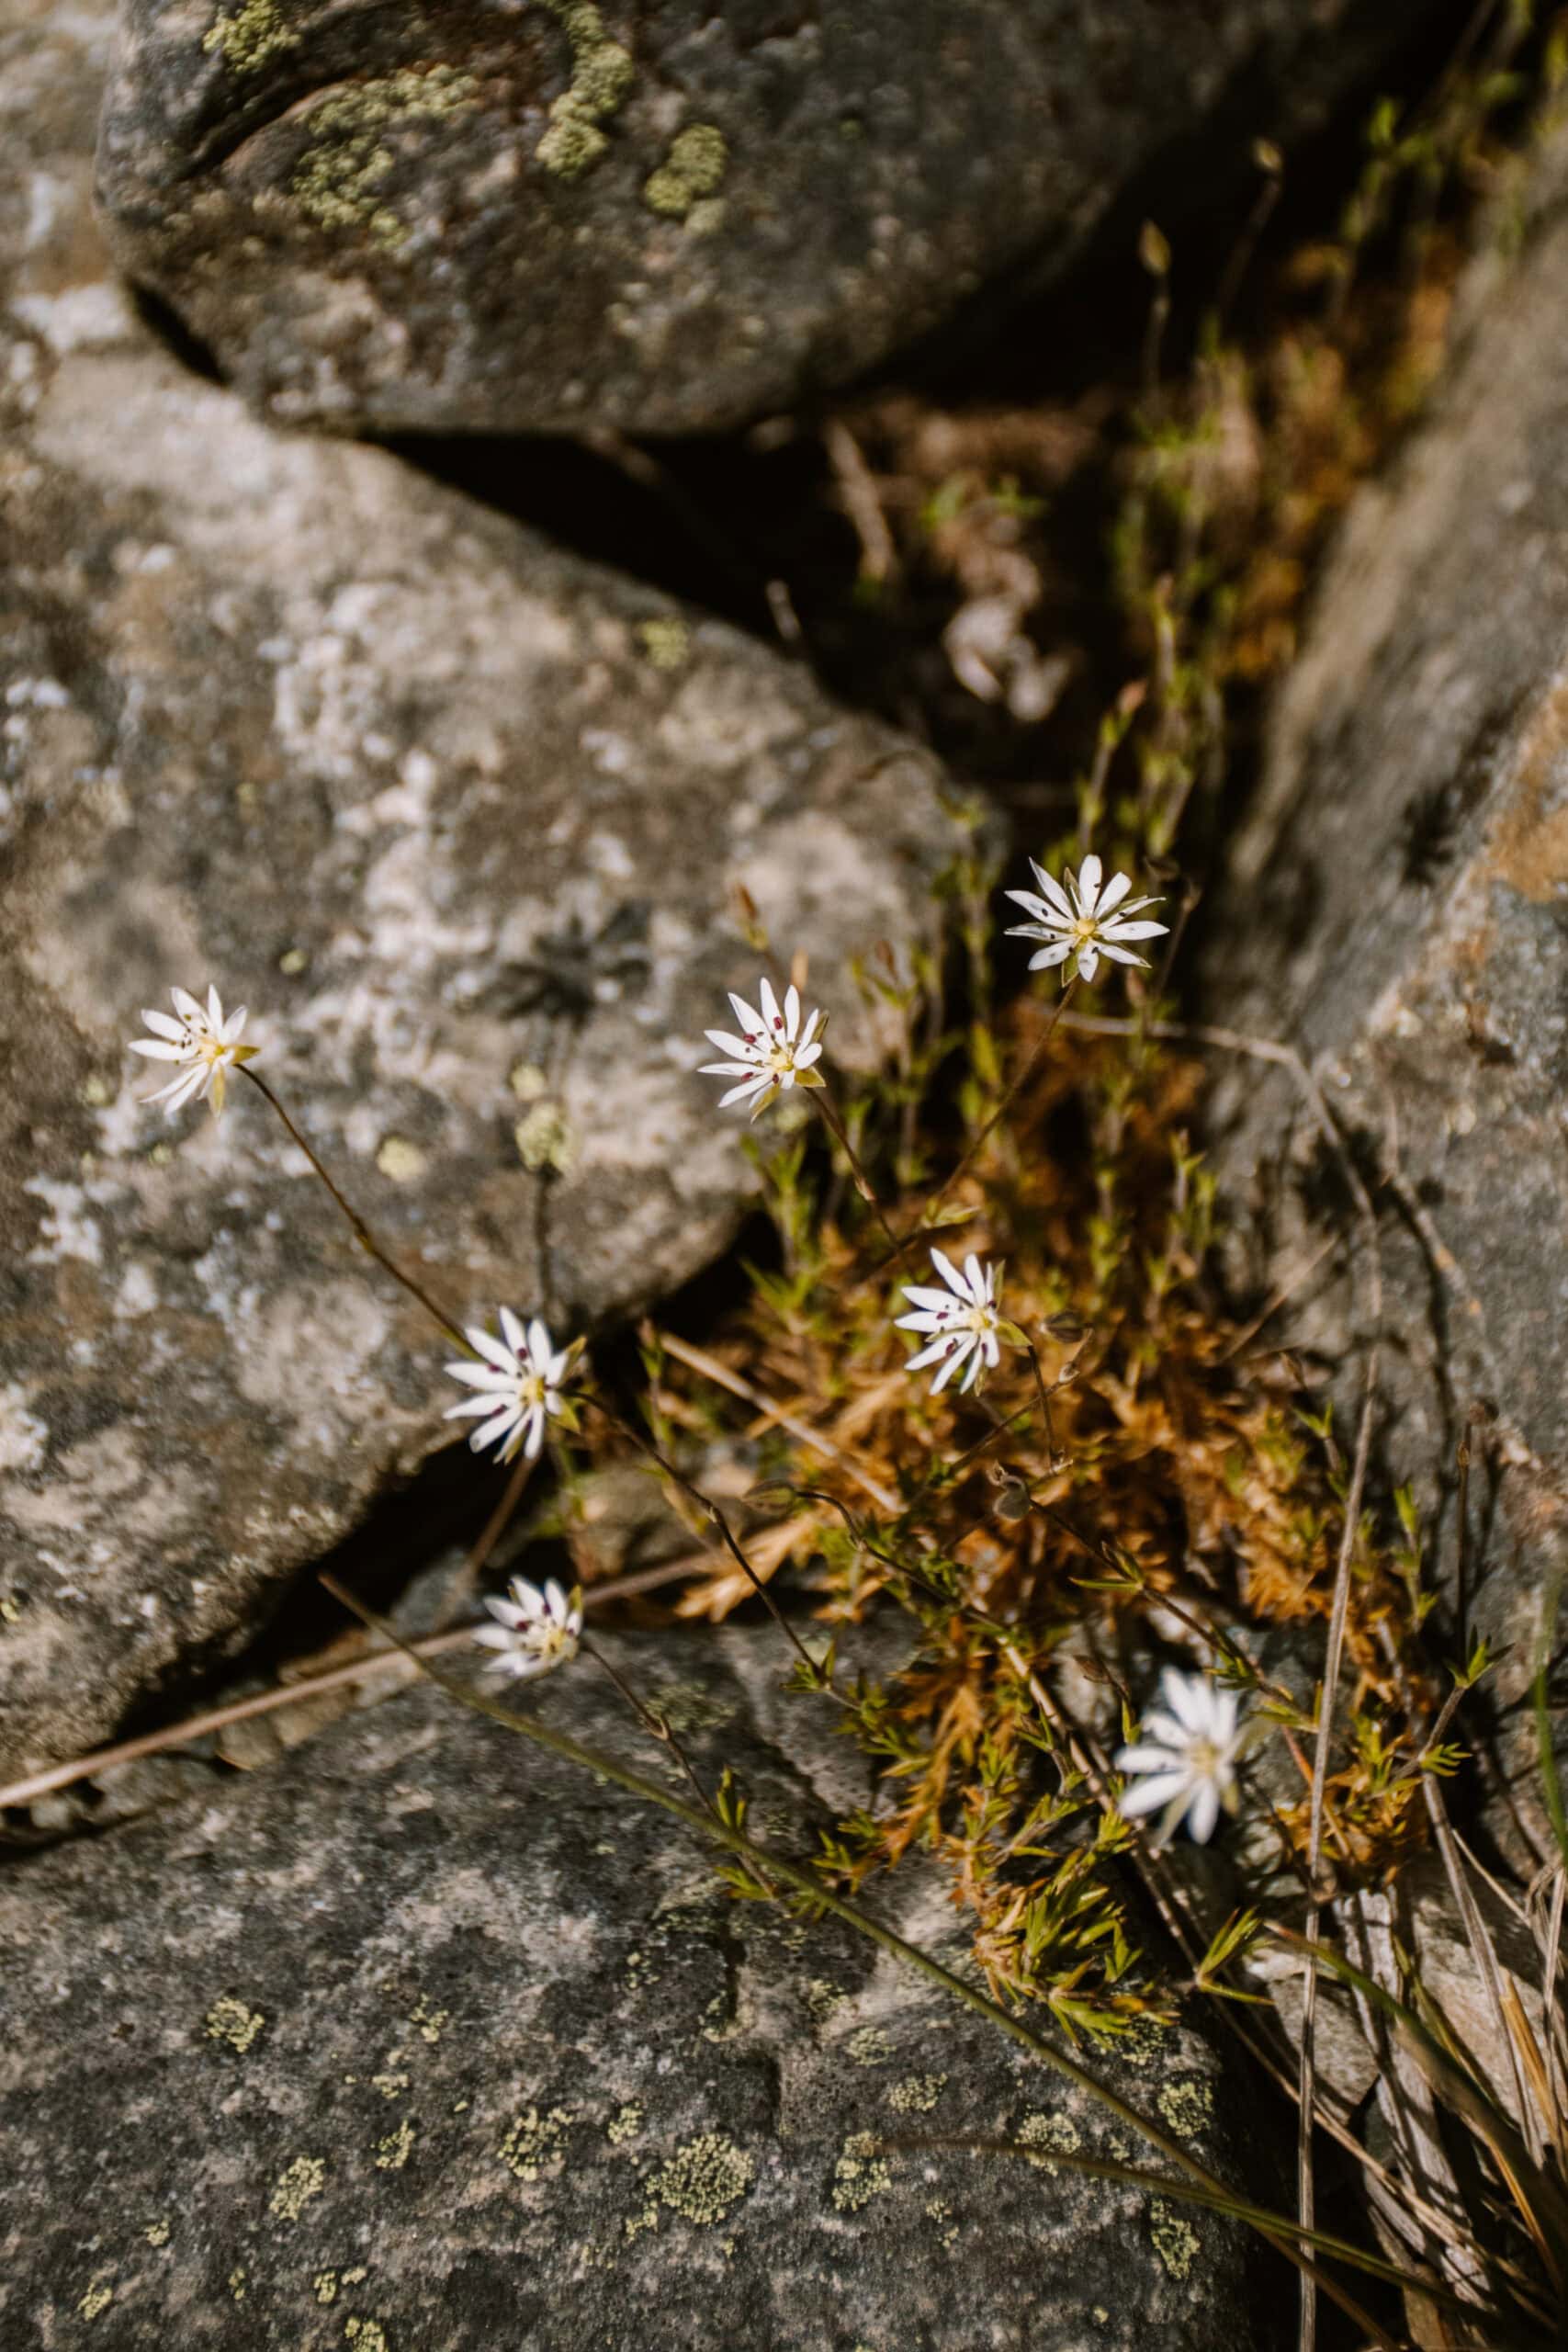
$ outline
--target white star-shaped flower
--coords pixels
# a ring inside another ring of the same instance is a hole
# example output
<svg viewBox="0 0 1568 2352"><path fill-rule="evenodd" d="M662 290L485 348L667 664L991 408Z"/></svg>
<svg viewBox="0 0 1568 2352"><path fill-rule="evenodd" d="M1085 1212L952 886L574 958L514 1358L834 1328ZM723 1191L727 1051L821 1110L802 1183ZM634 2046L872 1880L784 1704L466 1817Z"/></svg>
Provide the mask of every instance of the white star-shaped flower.
<svg viewBox="0 0 1568 2352"><path fill-rule="evenodd" d="M498 1623L477 1630L474 1641L497 1654L486 1662L488 1670L516 1679L528 1679L570 1660L577 1653L582 1631L581 1593L576 1589L569 1597L556 1579L547 1580L542 1589L519 1577L511 1582L509 1599L486 1598L485 1605Z"/></svg>
<svg viewBox="0 0 1568 2352"><path fill-rule="evenodd" d="M1100 955L1122 964L1145 966L1149 960L1128 944L1162 935L1169 929L1162 923L1127 919L1161 901L1156 898L1128 899L1132 878L1120 871L1101 887L1102 865L1099 856L1087 855L1076 875L1067 867L1063 886L1032 858L1030 862L1043 895L1010 888L1005 894L1034 918L1030 923L1009 927L1007 935L1043 940L1046 944L1030 959L1030 970L1052 967L1074 958L1075 971L1088 984L1094 980Z"/></svg>
<svg viewBox="0 0 1568 2352"><path fill-rule="evenodd" d="M827 1017L819 1011L809 1012L802 1026L800 995L794 984L786 989L782 1009L771 981L764 976L759 984L760 1012L732 991L729 997L740 1035L714 1030L705 1032L709 1041L730 1059L702 1067L703 1073L738 1078L740 1081L719 1099L718 1108L749 1099L753 1120L781 1092L795 1085L812 1089L826 1084L815 1067L823 1050L821 1033Z"/></svg>
<svg viewBox="0 0 1568 2352"><path fill-rule="evenodd" d="M999 1360L1001 1340L1020 1338L1015 1329L1003 1320L998 1303L998 1270L969 1253L961 1273L941 1250L933 1246L929 1254L946 1289L908 1284L902 1287L914 1310L895 1319L897 1328L933 1336L930 1345L908 1360L905 1369L912 1374L938 1362L942 1365L931 1385L936 1395L965 1363L969 1365L960 1390L967 1393Z"/></svg>
<svg viewBox="0 0 1568 2352"><path fill-rule="evenodd" d="M209 987L206 1008L182 988L170 989L175 1015L143 1008L141 1018L153 1035L131 1041L130 1051L181 1066L172 1081L145 1099L150 1102L164 1102L170 1118L191 1099L209 1098L214 1116L222 1113L228 1069L254 1057L260 1048L240 1043L248 1011L243 1005L226 1019L216 987Z"/></svg>
<svg viewBox="0 0 1568 2352"><path fill-rule="evenodd" d="M1160 1676L1164 1707L1146 1713L1140 1726L1140 1742L1119 1750L1114 1759L1117 1770L1143 1778L1117 1801L1121 1813L1129 1819L1164 1809L1156 1835L1161 1844L1170 1838L1184 1815L1193 1840L1205 1844L1213 1833L1222 1808L1234 1813L1237 1800L1235 1765L1244 1743L1237 1693L1218 1687L1207 1677L1166 1668Z"/></svg>
<svg viewBox="0 0 1568 2352"><path fill-rule="evenodd" d="M536 1316L525 1327L510 1307L500 1309L501 1340L479 1327L468 1327L465 1334L478 1359L452 1362L446 1368L450 1376L479 1392L447 1409L445 1419L483 1416L469 1438L475 1452L497 1442L502 1462L511 1461L521 1449L536 1458L542 1448L547 1420L564 1414L560 1385L570 1367L573 1348L557 1351L546 1325Z"/></svg>

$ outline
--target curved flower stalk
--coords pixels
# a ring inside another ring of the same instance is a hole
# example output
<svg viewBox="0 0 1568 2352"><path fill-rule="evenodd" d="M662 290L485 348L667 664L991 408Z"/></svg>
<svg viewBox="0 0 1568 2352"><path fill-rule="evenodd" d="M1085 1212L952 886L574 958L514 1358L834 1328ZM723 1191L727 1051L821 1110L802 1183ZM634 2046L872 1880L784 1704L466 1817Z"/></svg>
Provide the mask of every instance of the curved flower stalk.
<svg viewBox="0 0 1568 2352"><path fill-rule="evenodd" d="M1164 1809L1156 1837L1160 1844L1168 1840L1184 1816L1193 1840L1205 1844L1213 1833L1222 1809L1234 1814L1237 1805L1236 1762L1247 1744L1236 1692L1218 1688L1206 1675L1183 1673L1168 1666L1162 1671L1160 1688L1165 1705L1143 1717L1140 1741L1119 1749L1113 1760L1117 1770L1141 1778L1117 1803L1122 1816L1133 1818Z"/></svg>
<svg viewBox="0 0 1568 2352"><path fill-rule="evenodd" d="M1147 967L1147 959L1129 944L1165 934L1169 927L1160 922L1127 919L1161 901L1153 896L1130 900L1131 876L1119 872L1102 885L1102 861L1091 854L1076 872L1068 867L1060 884L1033 859L1030 860L1041 894L1010 888L1005 894L1034 919L1028 923L1010 927L1006 935L1037 939L1046 943L1030 960L1031 971L1072 962L1076 976L1092 984L1101 955L1117 963Z"/></svg>
<svg viewBox="0 0 1568 2352"><path fill-rule="evenodd" d="M145 1008L141 1016L152 1035L131 1041L130 1050L145 1057L176 1064L177 1075L166 1085L144 1099L149 1102L164 1102L171 1118L190 1100L209 1099L215 1118L224 1107L227 1071L254 1057L260 1048L241 1043L248 1009L243 1005L226 1018L217 987L209 985L206 1007L179 986L170 989L175 1015Z"/></svg>
<svg viewBox="0 0 1568 2352"><path fill-rule="evenodd" d="M486 1663L487 1670L511 1679L529 1679L573 1659L581 1645L583 1619L581 1589L576 1588L569 1598L558 1582L549 1578L541 1589L518 1577L511 1581L509 1598L486 1597L485 1605L496 1622L475 1632L475 1642L495 1653Z"/></svg>
<svg viewBox="0 0 1568 2352"><path fill-rule="evenodd" d="M930 1250L932 1264L946 1288L907 1284L902 1287L914 1310L896 1318L896 1327L931 1337L929 1345L908 1360L905 1369L912 1374L936 1363L942 1366L931 1382L931 1394L938 1394L961 1367L968 1365L960 1391L967 1394L999 1361L1001 1344L1026 1345L1022 1333L1001 1316L998 1301L1002 1268L968 1254L962 1273L938 1247Z"/></svg>
<svg viewBox="0 0 1568 2352"><path fill-rule="evenodd" d="M809 1012L802 1023L800 991L792 984L786 989L782 1008L770 980L763 976L759 986L760 1011L733 991L728 994L740 1034L708 1029L705 1035L728 1059L701 1067L702 1072L740 1080L719 1100L718 1109L748 1100L753 1120L782 1092L796 1085L809 1089L824 1087L826 1081L815 1067L821 1055L826 1016L819 1009Z"/></svg>
<svg viewBox="0 0 1568 2352"><path fill-rule="evenodd" d="M548 1421L556 1418L571 1426L570 1408L560 1389L580 1342L557 1351L545 1323L536 1315L525 1325L511 1308L502 1306L499 1316L502 1336L498 1339L479 1326L467 1327L465 1334L475 1358L447 1363L448 1375L478 1392L448 1408L444 1419L481 1417L468 1442L476 1453L495 1442L501 1462L509 1462L522 1450L533 1460L541 1451Z"/></svg>

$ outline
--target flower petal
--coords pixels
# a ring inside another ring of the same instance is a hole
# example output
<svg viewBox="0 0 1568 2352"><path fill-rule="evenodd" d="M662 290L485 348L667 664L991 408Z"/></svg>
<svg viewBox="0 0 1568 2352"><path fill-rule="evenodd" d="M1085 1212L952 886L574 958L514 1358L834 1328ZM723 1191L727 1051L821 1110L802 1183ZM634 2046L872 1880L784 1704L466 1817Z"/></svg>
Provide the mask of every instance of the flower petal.
<svg viewBox="0 0 1568 2352"><path fill-rule="evenodd" d="M1075 910L1064 887L1032 857L1030 862L1043 897L1056 916L1069 925L1077 920Z"/></svg>
<svg viewBox="0 0 1568 2352"><path fill-rule="evenodd" d="M1083 859L1074 884L1075 893L1078 901L1080 916L1089 918L1096 913L1103 865L1098 855L1091 854Z"/></svg>
<svg viewBox="0 0 1568 2352"><path fill-rule="evenodd" d="M1056 967L1065 962L1071 952L1071 943L1064 940L1055 942L1042 949L1031 957L1028 968L1032 971Z"/></svg>
<svg viewBox="0 0 1568 2352"><path fill-rule="evenodd" d="M1190 1836L1198 1844L1206 1844L1213 1836L1218 1818L1220 1807L1219 1793L1213 1779L1205 1778L1199 1786L1187 1814L1187 1824Z"/></svg>
<svg viewBox="0 0 1568 2352"><path fill-rule="evenodd" d="M1122 871L1114 875L1100 895L1096 912L1101 921L1125 899L1132 888L1131 876Z"/></svg>
<svg viewBox="0 0 1568 2352"><path fill-rule="evenodd" d="M1188 1773L1181 1772L1145 1779L1135 1787L1123 1792L1117 1800L1117 1808L1125 1818L1136 1818L1158 1810L1171 1801L1181 1797L1192 1786Z"/></svg>

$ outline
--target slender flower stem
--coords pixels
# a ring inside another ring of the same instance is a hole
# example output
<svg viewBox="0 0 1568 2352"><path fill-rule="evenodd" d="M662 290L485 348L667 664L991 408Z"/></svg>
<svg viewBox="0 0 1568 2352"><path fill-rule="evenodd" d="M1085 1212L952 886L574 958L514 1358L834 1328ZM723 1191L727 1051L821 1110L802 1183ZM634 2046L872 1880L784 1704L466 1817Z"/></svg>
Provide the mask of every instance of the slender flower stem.
<svg viewBox="0 0 1568 2352"><path fill-rule="evenodd" d="M260 1092L272 1107L292 1140L303 1153L365 1251L423 1306L440 1329L468 1354L473 1352L459 1325L430 1295L387 1253L367 1224L345 1197L267 1081L247 1064L241 1066L243 1074Z"/></svg>
<svg viewBox="0 0 1568 2352"><path fill-rule="evenodd" d="M823 1687L823 1671L806 1648L745 1553L719 1505L685 1476L647 1434L621 1418L598 1398L584 1391L578 1394L615 1430L643 1452L696 1508L719 1529L725 1545L793 1647L815 1686Z"/></svg>
<svg viewBox="0 0 1568 2352"><path fill-rule="evenodd" d="M447 1591L437 1616L435 1630L443 1630L470 1600L477 1581L518 1508L537 1458L525 1453L518 1455L504 1490Z"/></svg>
<svg viewBox="0 0 1568 2352"><path fill-rule="evenodd" d="M1006 2008L870 1914L832 1892L814 1873L705 1813L601 1750L592 1749L535 1716L519 1714L420 1661L422 1672L461 1704L515 1732L567 1762L614 1784L639 1801L655 1804L703 1838L723 1848L801 1897L806 1906L837 1918L1005 2034L1079 2089L1226 2208L1240 2201L1198 2159L1080 2064L1010 2013ZM1295 2245L1292 2220L1282 2215L1257 2219L1260 2233L1348 2312L1381 2352L1402 2352L1396 2339ZM401 1638L329 1574L322 1572L321 1584L373 1631L412 1656Z"/></svg>
<svg viewBox="0 0 1568 2352"><path fill-rule="evenodd" d="M844 1153L858 1190L872 1210L890 1245L897 1250L899 1244L881 1203L849 1137L845 1125L825 1087L812 1091L811 1098L819 1114Z"/></svg>
<svg viewBox="0 0 1568 2352"><path fill-rule="evenodd" d="M649 1737L669 1749L710 1820L716 1823L721 1819L695 1769L669 1721L645 1702L601 1649L583 1635L578 1646L604 1674Z"/></svg>

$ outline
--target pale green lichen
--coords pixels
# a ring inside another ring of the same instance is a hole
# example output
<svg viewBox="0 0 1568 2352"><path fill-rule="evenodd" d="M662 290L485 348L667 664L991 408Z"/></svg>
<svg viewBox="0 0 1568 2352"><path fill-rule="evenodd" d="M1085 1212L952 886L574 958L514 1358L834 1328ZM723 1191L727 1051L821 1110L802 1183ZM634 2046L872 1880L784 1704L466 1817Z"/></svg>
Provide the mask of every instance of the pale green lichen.
<svg viewBox="0 0 1568 2352"><path fill-rule="evenodd" d="M323 2192L326 2167L323 2159L300 2155L286 2169L275 2186L268 2209L273 2217L292 2222L298 2220L310 2201Z"/></svg>
<svg viewBox="0 0 1568 2352"><path fill-rule="evenodd" d="M606 2128L606 2137L612 2145L620 2145L637 2138L642 2131L644 2120L644 2109L639 2103L634 2101L624 2104L611 2120Z"/></svg>
<svg viewBox="0 0 1568 2352"><path fill-rule="evenodd" d="M409 2087L410 2078L406 2072L397 2071L388 2071L371 2077L371 2086L386 2099L389 2100L397 2098Z"/></svg>
<svg viewBox="0 0 1568 2352"><path fill-rule="evenodd" d="M236 2266L230 2275L227 2282L233 2300L237 2302L243 2301L247 2291L246 2275L243 2266Z"/></svg>
<svg viewBox="0 0 1568 2352"><path fill-rule="evenodd" d="M394 123L447 121L477 102L474 77L439 64L424 72L403 69L338 92L324 101L310 118L310 141L294 174L290 190L300 209L322 229L362 232L385 249L404 243L410 232L396 213L378 200L374 192L392 170L396 158L378 134Z"/></svg>
<svg viewBox="0 0 1568 2352"><path fill-rule="evenodd" d="M1170 2053L1171 2030L1154 2017L1144 2015L1135 2018L1126 2033L1120 2037L1116 2045L1118 2057L1124 2063L1142 2068L1168 2061Z"/></svg>
<svg viewBox="0 0 1568 2352"><path fill-rule="evenodd" d="M598 124L620 109L635 78L633 61L625 48L606 37L598 7L590 0L539 0L566 33L571 53L571 78L568 88L551 104L549 126L535 149L536 158L556 176L570 180L580 177L599 161L609 144Z"/></svg>
<svg viewBox="0 0 1568 2352"><path fill-rule="evenodd" d="M522 2181L534 2182L547 2167L559 2163L564 2158L564 2134L573 2119L571 2111L558 2107L544 2114L532 2105L523 2115L515 2119L498 2153L500 2160Z"/></svg>
<svg viewBox="0 0 1568 2352"><path fill-rule="evenodd" d="M651 2197L688 2221L705 2227L720 2222L745 2195L755 2175L755 2158L720 2132L702 2133L679 2148L649 2183Z"/></svg>
<svg viewBox="0 0 1568 2352"><path fill-rule="evenodd" d="M425 1998L422 1994L408 2021L417 2028L423 2040L433 2045L440 2041L443 2030L449 2019L449 2012L445 2009L433 2009L428 2007Z"/></svg>
<svg viewBox="0 0 1568 2352"><path fill-rule="evenodd" d="M243 2002L231 1996L225 1996L216 2002L204 2019L207 2038L223 2041L242 2055L249 2051L265 2024L265 2013L248 2010Z"/></svg>
<svg viewBox="0 0 1568 2352"><path fill-rule="evenodd" d="M1016 2133L1018 2143L1029 2149L1047 2149L1061 2154L1074 2154L1081 2144L1077 2129L1068 2117L1036 2111L1025 2116ZM1027 2160L1033 2165L1051 2171L1056 2170L1048 2156L1031 2154Z"/></svg>
<svg viewBox="0 0 1568 2352"><path fill-rule="evenodd" d="M377 1152L377 1164L381 1172L396 1182L411 1182L423 1173L426 1165L425 1154L419 1146L408 1138L393 1134L384 1138Z"/></svg>
<svg viewBox="0 0 1568 2352"><path fill-rule="evenodd" d="M171 2233L171 2225L167 2217L159 2217L144 2228L143 2234L148 2244L155 2247L161 2247L168 2242Z"/></svg>
<svg viewBox="0 0 1568 2352"><path fill-rule="evenodd" d="M818 2024L824 2023L838 2005L847 1996L841 1988L826 1979L817 1978L808 1981L805 1987L806 2005L813 2019Z"/></svg>
<svg viewBox="0 0 1568 2352"><path fill-rule="evenodd" d="M294 977L303 972L307 967L310 961L308 952L301 948L294 947L284 952L278 958L278 970L287 976Z"/></svg>
<svg viewBox="0 0 1568 2352"><path fill-rule="evenodd" d="M1197 2139L1213 2121L1213 2097L1209 2086L1198 2077L1183 2077L1174 2081L1160 2091L1157 2103L1161 2115L1173 2132L1185 2138Z"/></svg>
<svg viewBox="0 0 1568 2352"><path fill-rule="evenodd" d="M547 1091L548 1081L545 1071L536 1064L521 1061L515 1064L509 1074L509 1086L519 1101L529 1103L538 1101Z"/></svg>
<svg viewBox="0 0 1568 2352"><path fill-rule="evenodd" d="M847 2139L843 2153L836 2162L831 2202L840 2212L856 2212L874 2198L887 2192L892 2185L887 2161L874 2154L874 2142L869 2134L860 2133Z"/></svg>
<svg viewBox="0 0 1568 2352"><path fill-rule="evenodd" d="M220 53L226 65L237 75L255 72L270 58L299 44L299 33L281 17L275 0L245 0L233 15L220 16L203 38L201 45L204 54Z"/></svg>
<svg viewBox="0 0 1568 2352"><path fill-rule="evenodd" d="M374 2160L378 2169L401 2171L406 2165L415 2141L415 2131L412 2122L405 2118L395 2132L384 2137L378 2142Z"/></svg>
<svg viewBox="0 0 1568 2352"><path fill-rule="evenodd" d="M389 2340L380 2324L372 2318L351 2315L344 2322L344 2338L355 2347L355 2352L389 2352Z"/></svg>
<svg viewBox="0 0 1568 2352"><path fill-rule="evenodd" d="M1162 2199L1154 2198L1150 2206L1151 2238L1159 2259L1169 2275L1178 2281L1185 2281L1189 2277L1201 2247L1201 2241L1192 2227Z"/></svg>
<svg viewBox="0 0 1568 2352"><path fill-rule="evenodd" d="M887 2104L898 2113L928 2113L935 2107L948 2078L945 2074L936 2075L929 2074L921 2075L910 2075L891 2086L886 2094Z"/></svg>
<svg viewBox="0 0 1568 2352"><path fill-rule="evenodd" d="M322 2306L330 2305L336 2298L339 2289L338 2274L332 2270L324 2270L315 2275L312 2284L316 2301Z"/></svg>
<svg viewBox="0 0 1568 2352"><path fill-rule="evenodd" d="M685 220L700 199L712 197L723 180L728 166L728 148L721 130L710 124L694 124L682 130L674 139L665 162L647 179L642 191L644 204L661 216Z"/></svg>
<svg viewBox="0 0 1568 2352"><path fill-rule="evenodd" d="M938 2239L944 2250L951 2250L960 2235L958 2226L951 2221L951 2207L942 2198L933 2198L926 2203L924 2210L927 2218L939 2225Z"/></svg>
<svg viewBox="0 0 1568 2352"><path fill-rule="evenodd" d="M96 2320L112 2302L113 2291L110 2286L102 2282L95 2282L82 2295L77 2307L80 2316L88 2321Z"/></svg>
<svg viewBox="0 0 1568 2352"><path fill-rule="evenodd" d="M849 2056L855 2064L865 2067L879 2065L889 2062L894 2054L893 2046L884 2030L875 2026L864 2026L850 2036L845 2046Z"/></svg>
<svg viewBox="0 0 1568 2352"><path fill-rule="evenodd" d="M566 1174L576 1161L578 1141L563 1109L556 1102L541 1099L514 1127L514 1141L524 1166L531 1174Z"/></svg>
<svg viewBox="0 0 1568 2352"><path fill-rule="evenodd" d="M671 672L682 667L688 657L690 647L690 630L688 625L677 616L649 617L638 624L637 632L650 665L657 671Z"/></svg>

